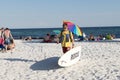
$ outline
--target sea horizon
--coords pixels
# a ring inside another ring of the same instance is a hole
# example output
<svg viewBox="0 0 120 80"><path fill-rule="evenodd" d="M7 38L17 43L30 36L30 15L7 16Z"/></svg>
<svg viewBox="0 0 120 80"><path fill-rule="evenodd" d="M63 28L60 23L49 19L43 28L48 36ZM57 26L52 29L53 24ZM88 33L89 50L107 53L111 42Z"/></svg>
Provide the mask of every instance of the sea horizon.
<svg viewBox="0 0 120 80"><path fill-rule="evenodd" d="M16 28L15 26L15 28L11 28L7 27L7 28L12 29L38 29L42 28L40 29L52 28L62 28L62 26L60 27L20 27ZM102 27L106 27L104 28L111 27L120 27L120 26L80 26L80 28L91 28Z"/></svg>

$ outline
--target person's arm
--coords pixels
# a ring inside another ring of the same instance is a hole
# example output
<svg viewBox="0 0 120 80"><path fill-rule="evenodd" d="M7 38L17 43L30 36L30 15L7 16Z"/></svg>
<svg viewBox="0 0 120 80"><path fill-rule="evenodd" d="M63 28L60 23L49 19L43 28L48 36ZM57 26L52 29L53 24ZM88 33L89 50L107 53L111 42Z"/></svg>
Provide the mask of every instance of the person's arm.
<svg viewBox="0 0 120 80"><path fill-rule="evenodd" d="M1 36L4 40L5 38L4 32L2 32Z"/></svg>

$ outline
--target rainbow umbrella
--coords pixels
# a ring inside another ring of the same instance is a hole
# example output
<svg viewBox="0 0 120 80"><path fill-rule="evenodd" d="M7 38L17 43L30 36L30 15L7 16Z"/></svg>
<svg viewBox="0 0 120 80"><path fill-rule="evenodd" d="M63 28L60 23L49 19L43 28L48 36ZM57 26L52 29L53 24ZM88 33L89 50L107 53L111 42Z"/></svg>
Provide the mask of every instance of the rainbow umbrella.
<svg viewBox="0 0 120 80"><path fill-rule="evenodd" d="M64 23L67 24L69 31L70 31L77 35L78 36L83 36L83 33L79 26L74 24L75 23L73 23L69 21L63 21L63 25Z"/></svg>

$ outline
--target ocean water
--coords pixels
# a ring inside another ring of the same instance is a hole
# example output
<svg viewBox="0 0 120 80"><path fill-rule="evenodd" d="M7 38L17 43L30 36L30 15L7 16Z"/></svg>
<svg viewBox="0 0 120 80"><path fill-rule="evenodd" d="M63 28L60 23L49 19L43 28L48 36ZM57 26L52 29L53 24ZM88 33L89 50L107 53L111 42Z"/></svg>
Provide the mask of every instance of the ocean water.
<svg viewBox="0 0 120 80"><path fill-rule="evenodd" d="M62 28L34 28L28 29L30 28L26 29L11 29L11 32L14 38L16 39L20 39L22 37L32 36L32 38L42 38L48 33L50 33L52 35L56 34L52 31L55 30L62 30ZM110 33L108 34L113 34L117 37L115 38L120 38L120 26L115 27L115 26L111 27L81 27L81 29L88 37L91 33L92 34L95 36L102 35L100 34L104 35Z"/></svg>

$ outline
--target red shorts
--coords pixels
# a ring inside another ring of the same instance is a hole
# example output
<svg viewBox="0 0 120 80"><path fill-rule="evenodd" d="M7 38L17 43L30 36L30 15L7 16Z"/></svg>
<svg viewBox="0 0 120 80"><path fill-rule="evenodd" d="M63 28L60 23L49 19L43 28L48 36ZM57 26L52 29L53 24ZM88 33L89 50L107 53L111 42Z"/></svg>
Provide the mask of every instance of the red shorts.
<svg viewBox="0 0 120 80"><path fill-rule="evenodd" d="M65 53L71 49L70 47L62 47L63 53Z"/></svg>

